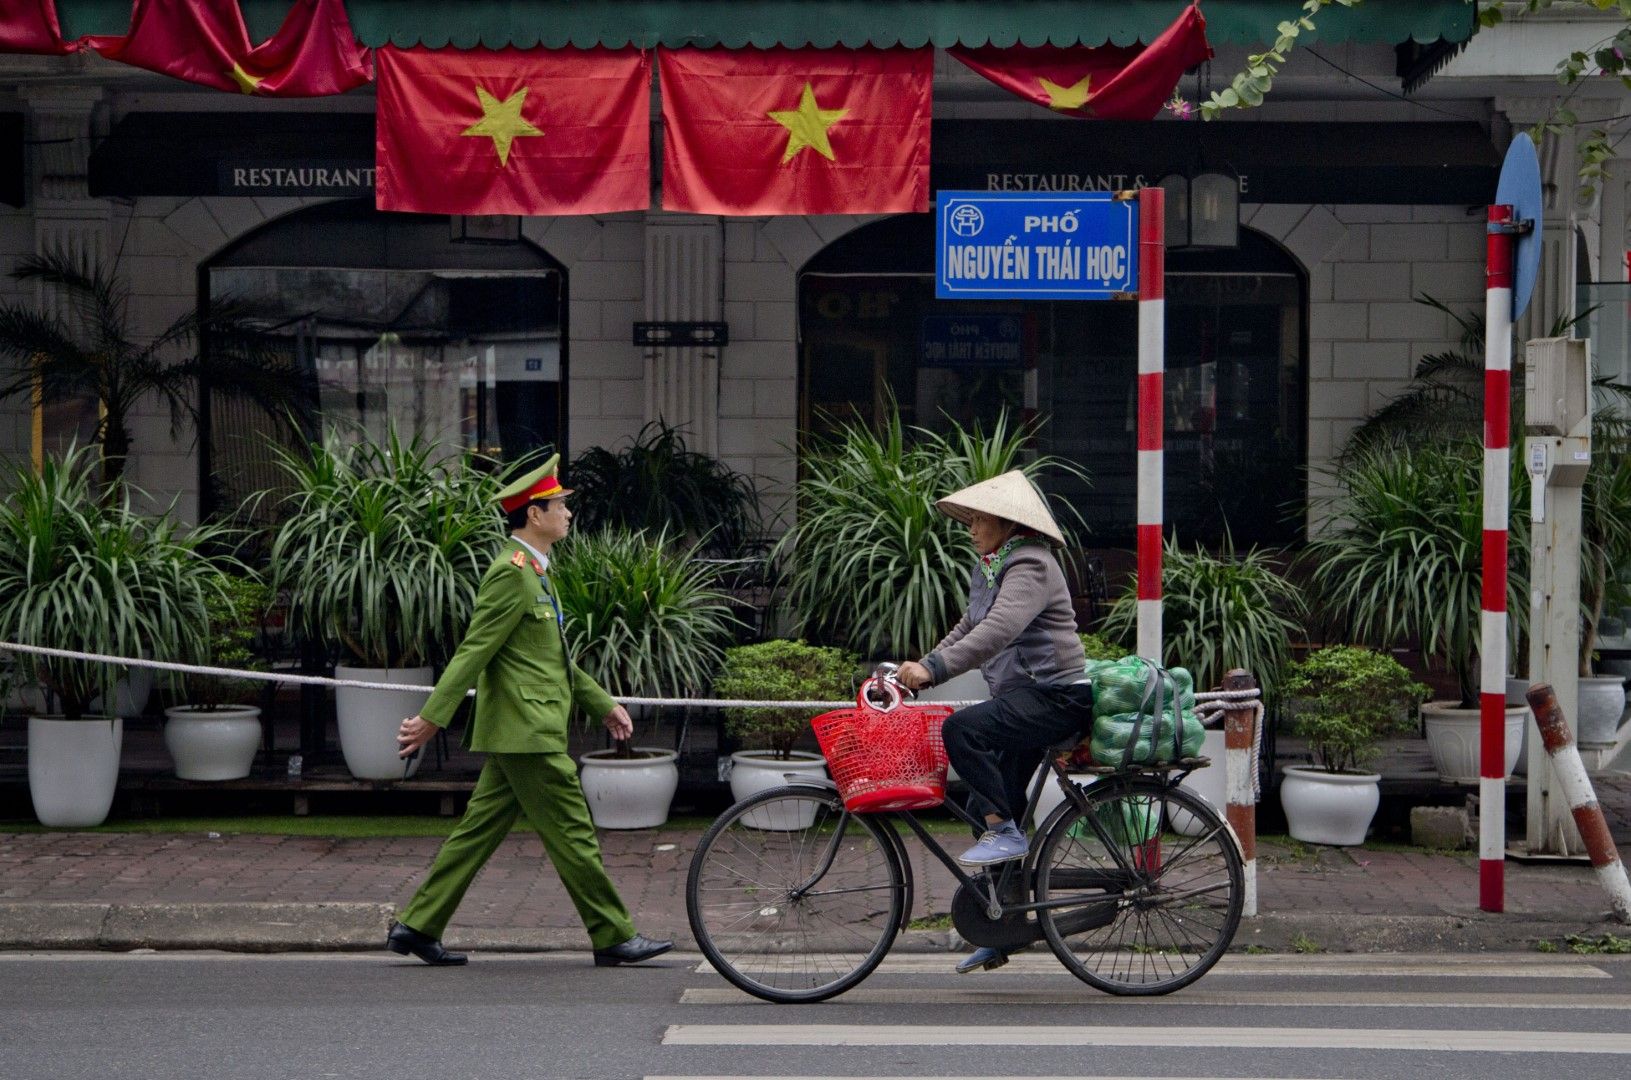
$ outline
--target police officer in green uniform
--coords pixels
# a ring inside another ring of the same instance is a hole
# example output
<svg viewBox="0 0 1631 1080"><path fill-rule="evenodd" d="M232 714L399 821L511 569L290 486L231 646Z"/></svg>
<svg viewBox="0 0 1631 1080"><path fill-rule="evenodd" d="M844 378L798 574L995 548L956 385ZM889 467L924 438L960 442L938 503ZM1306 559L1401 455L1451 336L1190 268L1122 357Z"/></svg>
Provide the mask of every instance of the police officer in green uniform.
<svg viewBox="0 0 1631 1080"><path fill-rule="evenodd" d="M639 962L668 951L674 943L640 936L603 865L595 833L567 744L567 723L573 706L601 719L616 739L630 737L633 725L625 709L572 661L563 636L564 619L546 574L550 547L567 534L571 517L556 473L558 454L502 491L498 497L513 536L481 581L469 629L419 715L402 721L398 736L402 757L417 753L449 720L473 683L478 695L462 744L488 755L462 820L437 854L429 874L388 933L387 948L437 965L464 964L466 956L446 951L439 939L470 884L522 813L538 833L589 933L597 966Z"/></svg>

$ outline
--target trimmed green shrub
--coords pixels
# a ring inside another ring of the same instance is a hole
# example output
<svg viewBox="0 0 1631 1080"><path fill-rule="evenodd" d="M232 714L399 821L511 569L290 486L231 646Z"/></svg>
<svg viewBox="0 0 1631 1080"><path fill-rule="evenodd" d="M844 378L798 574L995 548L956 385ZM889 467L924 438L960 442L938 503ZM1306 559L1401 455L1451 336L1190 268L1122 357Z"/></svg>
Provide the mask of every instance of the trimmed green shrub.
<svg viewBox="0 0 1631 1080"><path fill-rule="evenodd" d="M221 593L207 597L208 653L201 661L202 665L249 670L263 670L266 664L253 652L261 621L270 599L270 591L254 577L230 574L223 577ZM208 710L228 707L246 700L263 684L256 680L203 675L186 675L184 679L187 703Z"/></svg>
<svg viewBox="0 0 1631 1080"><path fill-rule="evenodd" d="M854 654L835 647L811 646L803 641L775 640L730 648L726 653L723 674L715 681L714 693L721 698L744 700L840 700L852 695L860 663ZM821 709L767 708L726 709L726 732L751 748L773 749L779 759L788 760L794 743Z"/></svg>
<svg viewBox="0 0 1631 1080"><path fill-rule="evenodd" d="M1428 696L1428 688L1414 681L1407 670L1389 655L1361 647L1337 646L1324 648L1291 665L1283 688L1286 696L1298 698L1292 734L1307 740L1317 766L1331 773L1358 772L1376 755L1380 738L1408 728L1415 709Z"/></svg>

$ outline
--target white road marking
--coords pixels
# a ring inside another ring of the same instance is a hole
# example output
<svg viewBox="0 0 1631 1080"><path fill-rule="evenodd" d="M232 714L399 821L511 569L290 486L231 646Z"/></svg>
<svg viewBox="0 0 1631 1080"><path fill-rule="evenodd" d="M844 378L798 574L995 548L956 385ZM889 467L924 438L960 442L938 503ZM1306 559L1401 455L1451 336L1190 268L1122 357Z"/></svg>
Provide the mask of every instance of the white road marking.
<svg viewBox="0 0 1631 1080"><path fill-rule="evenodd" d="M1207 976L1346 976L1612 979L1612 975L1588 961L1562 957L1532 958L1527 954L1466 955L1462 954L1343 954L1310 956L1224 956ZM877 970L876 975L936 973L949 974L960 954L907 953L889 956ZM1070 977L1051 953L1030 952L1013 956L1001 974L1051 974ZM832 957L816 953L805 958L809 965L829 964L841 967L855 963L854 956ZM705 959L694 969L698 973L715 973L713 968Z"/></svg>
<svg viewBox="0 0 1631 1080"><path fill-rule="evenodd" d="M1360 1029L1277 1027L1165 1027L1159 1031L1160 1048L1223 1048L1340 1049L1432 1052L1631 1055L1631 1034L1613 1032L1559 1031ZM1151 1046L1152 1032L1127 1026L1031 1025L763 1025L670 1025L661 1039L664 1046L995 1046L1062 1047Z"/></svg>
<svg viewBox="0 0 1631 1080"><path fill-rule="evenodd" d="M1631 995L1556 994L1408 993L1385 990L1370 992L1314 991L1295 993L1257 991L1190 989L1159 998L1119 997L1104 994L1082 983L1046 988L1004 986L910 989L860 986L834 999L837 1004L866 1005L973 1005L996 1006L1083 1005L1131 1007L1162 1005L1229 1007L1249 1005L1267 1007L1443 1008L1530 1010L1595 1009L1609 1011L1631 1011ZM681 1005L773 1005L731 986L685 989L678 1000Z"/></svg>

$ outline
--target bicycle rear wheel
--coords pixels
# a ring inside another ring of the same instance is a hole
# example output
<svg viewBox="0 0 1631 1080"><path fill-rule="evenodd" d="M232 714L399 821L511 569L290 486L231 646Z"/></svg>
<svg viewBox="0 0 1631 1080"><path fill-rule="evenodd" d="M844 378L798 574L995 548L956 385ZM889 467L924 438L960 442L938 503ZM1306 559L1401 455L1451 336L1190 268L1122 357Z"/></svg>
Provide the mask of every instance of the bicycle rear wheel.
<svg viewBox="0 0 1631 1080"><path fill-rule="evenodd" d="M1240 919L1245 891L1242 862L1233 836L1211 805L1187 790L1155 779L1105 780L1086 790L1087 810L1068 805L1048 830L1039 852L1036 876L1036 902L1060 904L1038 912L1049 945L1067 969L1094 987L1116 995L1160 995L1192 983L1214 965L1231 943ZM1190 815L1185 836L1174 830L1171 821L1180 813Z"/></svg>
<svg viewBox="0 0 1631 1080"><path fill-rule="evenodd" d="M837 793L825 788L795 785L763 791L730 807L704 834L693 856L687 884L687 913L698 947L722 976L747 993L778 1003L815 1002L834 996L858 984L879 965L893 943L904 914L905 874L883 824L867 816L846 814Z"/></svg>

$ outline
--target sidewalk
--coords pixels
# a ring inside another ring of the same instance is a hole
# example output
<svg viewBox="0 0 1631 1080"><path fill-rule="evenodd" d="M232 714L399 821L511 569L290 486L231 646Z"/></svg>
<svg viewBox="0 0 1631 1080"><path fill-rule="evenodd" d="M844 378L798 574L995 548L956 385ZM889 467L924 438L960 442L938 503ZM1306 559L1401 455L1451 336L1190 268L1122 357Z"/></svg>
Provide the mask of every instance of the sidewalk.
<svg viewBox="0 0 1631 1080"><path fill-rule="evenodd" d="M441 842L438 838L344 839L256 835L50 833L0 833L0 948L227 948L277 950L379 947L390 913L411 894ZM1289 952L1298 934L1327 951L1439 951L1528 950L1571 933L1631 935L1631 927L1605 921L1608 901L1589 865L1506 864L1506 913L1480 913L1476 853L1437 854L1414 850L1309 848L1281 843L1259 845L1258 918L1244 921L1235 943ZM571 905L534 835L518 833L508 838L475 882L447 935L448 945L481 949L580 949L588 945ZM601 834L606 863L643 931L690 942L684 903L685 875L700 829L673 828ZM912 917L922 919L948 912L954 881L941 865L910 841L918 892ZM1631 773L1598 777L1597 790L1623 854L1631 851ZM946 929L908 930L897 947L945 951L958 946Z"/></svg>

